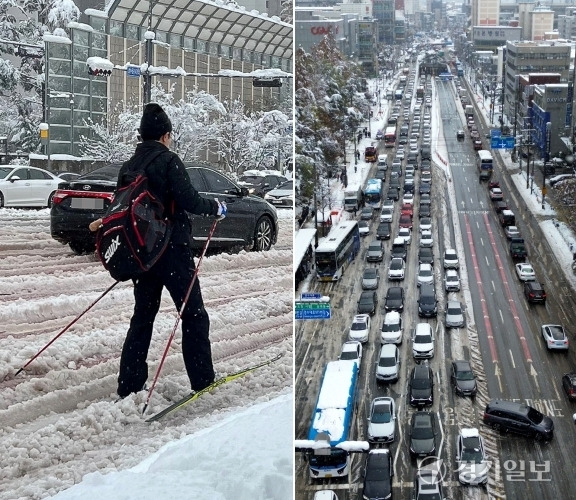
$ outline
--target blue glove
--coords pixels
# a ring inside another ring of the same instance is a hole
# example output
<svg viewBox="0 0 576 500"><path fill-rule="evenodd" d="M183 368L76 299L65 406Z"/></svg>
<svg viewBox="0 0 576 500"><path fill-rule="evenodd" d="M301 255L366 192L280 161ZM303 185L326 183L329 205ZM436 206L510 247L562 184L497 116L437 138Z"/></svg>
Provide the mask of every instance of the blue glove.
<svg viewBox="0 0 576 500"><path fill-rule="evenodd" d="M217 215L219 219L220 220L224 219L227 214L227 206L225 202L220 202L216 197L215 201L217 202L218 206L218 210Z"/></svg>

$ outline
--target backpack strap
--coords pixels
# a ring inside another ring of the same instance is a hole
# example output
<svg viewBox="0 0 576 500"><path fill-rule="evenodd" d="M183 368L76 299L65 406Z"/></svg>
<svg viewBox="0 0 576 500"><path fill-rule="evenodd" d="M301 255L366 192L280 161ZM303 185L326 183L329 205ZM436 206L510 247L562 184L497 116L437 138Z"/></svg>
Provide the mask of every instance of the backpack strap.
<svg viewBox="0 0 576 500"><path fill-rule="evenodd" d="M139 164L137 169L130 168L129 170L124 173L122 181L122 185L125 185L124 179L128 176L133 175L135 179L139 173L145 173L145 172L149 165L151 165L154 160L164 153L168 152L170 151L161 150L163 151L158 151L149 156L149 157L140 164ZM137 162L133 162L133 165L137 164Z"/></svg>

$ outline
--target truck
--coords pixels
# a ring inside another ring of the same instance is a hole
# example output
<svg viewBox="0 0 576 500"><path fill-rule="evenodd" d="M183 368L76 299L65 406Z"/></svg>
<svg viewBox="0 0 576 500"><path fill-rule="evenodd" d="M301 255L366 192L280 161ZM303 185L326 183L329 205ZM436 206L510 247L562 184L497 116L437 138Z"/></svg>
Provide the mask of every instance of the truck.
<svg viewBox="0 0 576 500"><path fill-rule="evenodd" d="M397 89L395 92L395 100L401 100L403 96L403 92L402 89Z"/></svg>
<svg viewBox="0 0 576 500"><path fill-rule="evenodd" d="M377 160L378 155L378 151L376 147L372 146L369 146L365 148L364 158L365 157L365 162L376 162Z"/></svg>
<svg viewBox="0 0 576 500"><path fill-rule="evenodd" d="M523 238L512 238L509 245L510 254L513 259L524 260L527 256L527 252L524 240Z"/></svg>
<svg viewBox="0 0 576 500"><path fill-rule="evenodd" d="M363 194L361 187L357 186L352 186L345 189L344 194L344 209L347 211L354 212L360 209L362 204Z"/></svg>
<svg viewBox="0 0 576 500"><path fill-rule="evenodd" d="M464 112L467 119L471 117L473 118L474 116L474 111L473 106L469 104L465 106Z"/></svg>

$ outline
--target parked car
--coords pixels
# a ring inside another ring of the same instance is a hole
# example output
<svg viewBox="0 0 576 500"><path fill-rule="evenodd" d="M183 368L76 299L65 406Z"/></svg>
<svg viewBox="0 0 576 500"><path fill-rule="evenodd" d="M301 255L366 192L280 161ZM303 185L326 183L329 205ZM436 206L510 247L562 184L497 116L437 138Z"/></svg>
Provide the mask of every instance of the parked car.
<svg viewBox="0 0 576 500"><path fill-rule="evenodd" d="M524 294L526 298L529 303L545 303L546 299L546 293L541 283L536 281L528 281L524 283Z"/></svg>
<svg viewBox="0 0 576 500"><path fill-rule="evenodd" d="M412 216L408 214L401 214L400 216L399 223L399 227L402 228L407 228L411 229L413 225L413 223Z"/></svg>
<svg viewBox="0 0 576 500"><path fill-rule="evenodd" d="M367 236L369 233L369 224L365 221L362 220L358 221L359 232L361 237Z"/></svg>
<svg viewBox="0 0 576 500"><path fill-rule="evenodd" d="M381 209L380 218L380 222L392 222L393 218L393 208L383 208Z"/></svg>
<svg viewBox="0 0 576 500"><path fill-rule="evenodd" d="M409 227L400 227L398 231L398 238L403 238L407 246L411 243L411 228Z"/></svg>
<svg viewBox="0 0 576 500"><path fill-rule="evenodd" d="M432 232L429 230L421 230L420 233L419 247L432 247L433 245L433 239Z"/></svg>
<svg viewBox="0 0 576 500"><path fill-rule="evenodd" d="M263 170L245 170L238 180L238 185L247 188L249 193L257 196L264 197L266 193L276 188L285 183L287 179L279 173L274 173L273 171ZM197 190L198 188L193 184Z"/></svg>
<svg viewBox="0 0 576 500"><path fill-rule="evenodd" d="M368 454L364 471L364 478L362 496L363 500L375 500L388 499L392 497L392 486L393 468L392 464L391 453L389 449L377 448L379 449L371 449Z"/></svg>
<svg viewBox="0 0 576 500"><path fill-rule="evenodd" d="M381 240L385 240L390 239L391 235L391 223L389 222L380 222L377 228L376 233L377 239Z"/></svg>
<svg viewBox="0 0 576 500"><path fill-rule="evenodd" d="M430 217L428 216L421 216L419 222L419 227L420 231L428 230L432 231L432 222Z"/></svg>
<svg viewBox="0 0 576 500"><path fill-rule="evenodd" d="M294 206L294 183L291 179L277 186L273 189L269 191L264 195L264 199L270 203L274 206L278 208L288 208L292 209Z"/></svg>
<svg viewBox="0 0 576 500"><path fill-rule="evenodd" d="M371 316L375 314L378 300L376 292L372 291L363 291L358 301L357 306L357 314L368 314Z"/></svg>
<svg viewBox="0 0 576 500"><path fill-rule="evenodd" d="M424 284L434 285L434 274L433 269L431 264L425 263L419 264L419 266L417 277L417 286L419 287Z"/></svg>
<svg viewBox="0 0 576 500"><path fill-rule="evenodd" d="M418 304L418 315L421 317L435 317L437 314L437 299L434 284L422 284L419 289L419 293L417 302Z"/></svg>
<svg viewBox="0 0 576 500"><path fill-rule="evenodd" d="M376 372L376 380L382 382L394 382L398 380L400 367L400 354L396 344L385 344L381 345Z"/></svg>
<svg viewBox="0 0 576 500"><path fill-rule="evenodd" d="M430 218L431 216L431 206L428 204L422 204L422 201L419 206L419 208L418 212L419 218Z"/></svg>
<svg viewBox="0 0 576 500"><path fill-rule="evenodd" d="M458 466L458 479L461 484L474 485L482 485L488 483L488 473L490 465L486 458L483 440L476 428L465 428L460 431L457 440L456 462Z"/></svg>
<svg viewBox="0 0 576 500"><path fill-rule="evenodd" d="M403 333L401 315L396 311L390 311L386 313L383 322L381 332L381 344L389 343L398 344L398 345L402 343L402 331Z"/></svg>
<svg viewBox="0 0 576 500"><path fill-rule="evenodd" d="M242 188L220 172L208 167L192 164L186 169L196 190L204 197L224 201L231 207L226 217L218 223L210 243L210 249L218 251L233 251L249 248L256 251L267 251L276 243L278 232L278 219L276 209L261 198L250 194L246 188ZM54 196L54 201L50 214L50 229L52 237L63 244L68 244L73 251L79 254L93 252L95 248L95 233L91 232L88 227L91 222L103 216L109 207L114 193L121 164L112 164L95 170L76 179L60 184ZM214 218L196 215L189 215L192 226L192 247L199 252L204 245Z"/></svg>
<svg viewBox="0 0 576 500"><path fill-rule="evenodd" d="M447 500L443 493L441 475L437 469L433 468L418 468L415 475L413 496L413 500Z"/></svg>
<svg viewBox="0 0 576 500"><path fill-rule="evenodd" d="M448 301L446 306L445 323L446 328L456 328L463 327L465 323L465 320L462 303L458 301L454 300Z"/></svg>
<svg viewBox="0 0 576 500"><path fill-rule="evenodd" d="M467 396L474 397L477 392L477 385L476 378L469 362L465 360L456 360L452 362L451 369L451 381L457 394L461 396Z"/></svg>
<svg viewBox="0 0 576 500"><path fill-rule="evenodd" d="M444 269L459 269L459 261L457 253L455 249L447 248L444 253L443 263Z"/></svg>
<svg viewBox="0 0 576 500"><path fill-rule="evenodd" d="M371 322L369 314L358 314L354 316L348 335L348 339L352 341L357 341L363 343L367 342L369 337L370 327Z"/></svg>
<svg viewBox="0 0 576 500"><path fill-rule="evenodd" d="M371 207L365 207L361 209L360 219L363 220L367 221L372 220L373 216L373 208Z"/></svg>
<svg viewBox="0 0 576 500"><path fill-rule="evenodd" d="M412 345L413 357L416 359L426 359L434 357L434 331L429 323L418 323L412 333Z"/></svg>
<svg viewBox="0 0 576 500"><path fill-rule="evenodd" d="M394 310L397 311L402 311L404 306L404 291L402 287L389 287L386 295L385 302L385 310L390 311Z"/></svg>
<svg viewBox="0 0 576 500"><path fill-rule="evenodd" d="M390 397L379 397L372 400L370 411L368 418L368 441L374 443L389 443L394 441L395 437L396 409L394 400Z"/></svg>
<svg viewBox="0 0 576 500"><path fill-rule="evenodd" d="M362 290L373 290L377 289L379 285L379 281L380 277L378 268L372 267L368 267L364 269L362 280Z"/></svg>
<svg viewBox="0 0 576 500"><path fill-rule="evenodd" d="M513 238L517 238L521 237L520 233L517 227L512 225L513 226L508 226L504 227L504 231L506 236L509 241Z"/></svg>
<svg viewBox="0 0 576 500"><path fill-rule="evenodd" d="M567 351L569 347L569 340L565 330L562 325L552 324L543 324L541 327L541 334L544 341L548 350L562 350Z"/></svg>
<svg viewBox="0 0 576 500"><path fill-rule="evenodd" d="M366 260L369 262L382 262L384 255L384 251L382 243L380 240L374 240L369 244L366 256Z"/></svg>
<svg viewBox="0 0 576 500"><path fill-rule="evenodd" d="M419 264L427 263L433 265L434 261L434 258L433 249L428 247L420 247L418 251L418 258Z"/></svg>
<svg viewBox="0 0 576 500"><path fill-rule="evenodd" d="M519 402L493 399L486 405L483 417L483 422L494 429L503 432L512 432L531 437L537 440L551 440L553 437L554 425L552 419L534 408Z"/></svg>
<svg viewBox="0 0 576 500"><path fill-rule="evenodd" d="M409 446L411 457L424 457L434 455L436 451L436 440L437 432L436 417L435 413L427 411L417 411L412 414L409 431Z"/></svg>
<svg viewBox="0 0 576 500"><path fill-rule="evenodd" d="M65 182L64 180L50 172L41 168L21 165L0 165L0 208L5 207L51 207L53 204L53 198L58 188L59 184Z"/></svg>
<svg viewBox="0 0 576 500"><path fill-rule="evenodd" d="M503 194L502 190L498 187L494 187L489 190L489 195L491 200L494 201L498 201L503 199Z"/></svg>
<svg viewBox="0 0 576 500"><path fill-rule="evenodd" d="M524 262L526 263L519 263L515 265L515 269L518 277L521 281L535 281L536 277L535 278L535 273L533 268L530 263Z"/></svg>
<svg viewBox="0 0 576 500"><path fill-rule="evenodd" d="M456 136L458 140L463 140L465 138L465 134L464 130L460 129L458 130L457 131Z"/></svg>

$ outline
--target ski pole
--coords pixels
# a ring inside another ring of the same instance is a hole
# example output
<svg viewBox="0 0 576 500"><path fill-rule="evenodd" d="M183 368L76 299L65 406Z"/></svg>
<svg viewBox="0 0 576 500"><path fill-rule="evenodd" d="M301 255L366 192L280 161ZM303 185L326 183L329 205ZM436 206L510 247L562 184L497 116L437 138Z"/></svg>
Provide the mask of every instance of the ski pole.
<svg viewBox="0 0 576 500"><path fill-rule="evenodd" d="M23 366L16 372L15 377L20 373L33 361L49 347L53 343L73 325L86 313L119 283L119 281L116 281L107 289L89 306L67 325L47 344L35 355Z"/></svg>
<svg viewBox="0 0 576 500"><path fill-rule="evenodd" d="M204 246L186 294L178 313L173 329L169 338L150 388L142 412L143 415L147 408L167 355L168 351L175 336L177 328L181 319L181 317L189 299L193 286L194 285L203 259L218 222L220 218L216 218L213 223L209 232L206 242Z"/></svg>

